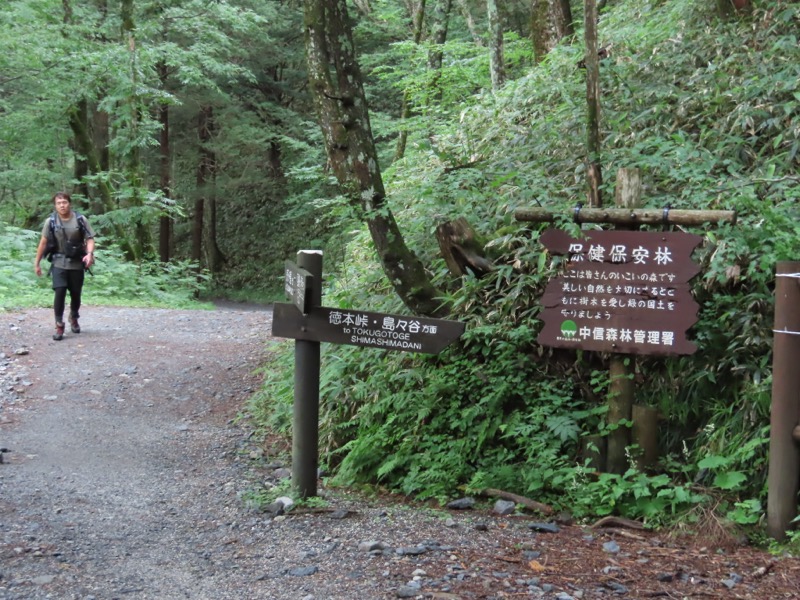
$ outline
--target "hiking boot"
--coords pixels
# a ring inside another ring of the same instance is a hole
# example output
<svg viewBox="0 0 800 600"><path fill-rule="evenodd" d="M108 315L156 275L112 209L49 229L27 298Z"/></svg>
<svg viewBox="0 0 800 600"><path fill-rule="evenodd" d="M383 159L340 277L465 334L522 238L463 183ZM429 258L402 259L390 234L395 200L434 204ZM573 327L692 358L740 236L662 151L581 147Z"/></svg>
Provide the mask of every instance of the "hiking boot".
<svg viewBox="0 0 800 600"><path fill-rule="evenodd" d="M77 317L70 316L69 319L70 326L73 333L80 333L81 331Z"/></svg>
<svg viewBox="0 0 800 600"><path fill-rule="evenodd" d="M53 340L58 341L62 340L64 334L65 328L65 324L62 322L57 322L56 325L55 332L53 336Z"/></svg>

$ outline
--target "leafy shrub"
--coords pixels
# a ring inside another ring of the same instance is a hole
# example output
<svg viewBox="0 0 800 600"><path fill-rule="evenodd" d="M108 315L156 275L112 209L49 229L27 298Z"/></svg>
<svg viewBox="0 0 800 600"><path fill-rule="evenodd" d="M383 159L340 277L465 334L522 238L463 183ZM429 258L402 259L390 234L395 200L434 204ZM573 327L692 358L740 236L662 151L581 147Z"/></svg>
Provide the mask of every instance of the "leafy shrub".
<svg viewBox="0 0 800 600"><path fill-rule="evenodd" d="M764 502L771 361L773 284L776 261L797 258L800 126L800 50L796 35L800 9L796 3L776 2L736 21L718 21L712 6L680 0L644 4L633 0L608 7L600 27L613 53L602 64L605 197L613 196L613 170L622 166L642 169L648 206L737 210L737 225L698 229L705 241L695 256L704 269L692 290L702 310L691 332L699 351L686 357L636 359L636 399L661 409L661 461L651 473L632 468L622 475L592 472L579 451L584 437L604 432L606 356L546 349L537 344L539 297L556 264L537 244L538 231L514 223L513 210L536 203L567 215L583 193L584 88L578 47L564 46L492 98L473 98L455 119L439 125L435 137L424 127L411 133L406 157L387 171L389 194L408 239L428 264L456 317L468 323L461 341L435 358L340 347L326 349L322 385L323 452L343 481L374 482L413 496L443 498L463 490L501 487L573 510L579 516L620 513L657 523L685 516L694 505L717 505L733 523L757 523ZM401 310L374 264L367 236L359 230L348 247L348 264L331 280L325 304L396 312ZM496 269L483 279L450 280L431 237L435 221L466 215L485 238ZM263 396L273 408L285 402L289 374L278 371L269 379Z"/></svg>
<svg viewBox="0 0 800 600"><path fill-rule="evenodd" d="M138 264L125 261L119 249L98 238L97 261L85 281L86 302L94 304L120 304L146 306L201 307L195 298L207 279L207 275L197 273L194 265L188 262L175 262L164 265L157 263L146 263ZM46 276L36 277L33 268L33 261L41 233L0 224L0 309L52 305L53 297L50 278ZM44 261L41 268L46 273L49 265Z"/></svg>

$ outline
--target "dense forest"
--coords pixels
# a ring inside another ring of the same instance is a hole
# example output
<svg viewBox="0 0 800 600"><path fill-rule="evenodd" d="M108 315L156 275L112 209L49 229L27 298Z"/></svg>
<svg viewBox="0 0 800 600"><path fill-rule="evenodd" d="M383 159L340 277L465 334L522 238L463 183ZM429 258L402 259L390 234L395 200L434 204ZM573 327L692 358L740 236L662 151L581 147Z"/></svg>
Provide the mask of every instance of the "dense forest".
<svg viewBox="0 0 800 600"><path fill-rule="evenodd" d="M95 281L86 301L186 302L197 296L279 300L284 261L301 248L322 249L325 259L324 305L441 316L466 322L466 334L435 357L325 345L322 362L321 457L338 483L376 485L417 498L441 499L491 488L522 494L583 517L617 513L653 524L718 522L758 530L765 517L771 386L773 301L775 262L799 258L800 4L786 0L533 0L526 2L339 0L10 0L0 15L0 302L48 302L47 285L35 281L31 266L39 231L56 190L68 190L99 232ZM610 420L608 398L614 394L606 353L559 350L538 345L540 297L560 264L538 241L547 226L518 220L519 209L541 207L554 212L557 226L576 234L575 205L612 206L621 169L638 173L644 208L736 211L736 222L672 227L704 238L693 257L703 268L691 283L700 318L688 333L698 350L689 356L625 358L638 409L657 416L657 456L644 458L653 439L630 442L622 470L596 467L616 431L637 429L632 417ZM267 383L246 409L263 428L290 435L292 392L291 344L285 343L265 370ZM457 221L472 235L462 270L445 260L436 232Z"/></svg>

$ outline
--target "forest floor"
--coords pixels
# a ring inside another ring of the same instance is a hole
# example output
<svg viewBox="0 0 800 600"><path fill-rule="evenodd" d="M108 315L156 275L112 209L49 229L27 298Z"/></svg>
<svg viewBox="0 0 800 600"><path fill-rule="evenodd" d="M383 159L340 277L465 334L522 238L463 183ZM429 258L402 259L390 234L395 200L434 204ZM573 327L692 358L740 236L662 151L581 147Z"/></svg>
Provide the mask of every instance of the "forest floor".
<svg viewBox="0 0 800 600"><path fill-rule="evenodd" d="M480 499L471 510L450 510L385 496L365 496L319 484L323 501L278 514L258 509L249 499L287 474L286 455L263 442L246 418L237 418L261 379L258 370L278 342L270 337L271 312L233 305L208 312L87 306L83 309L82 332L52 342L52 312L41 308L0 314L0 600L37 599L349 600L391 598L485 599L516 598L742 598L755 599L800 598L800 561L702 535L684 536L628 528L549 523L543 516L517 511L508 517L494 513L492 500Z"/></svg>

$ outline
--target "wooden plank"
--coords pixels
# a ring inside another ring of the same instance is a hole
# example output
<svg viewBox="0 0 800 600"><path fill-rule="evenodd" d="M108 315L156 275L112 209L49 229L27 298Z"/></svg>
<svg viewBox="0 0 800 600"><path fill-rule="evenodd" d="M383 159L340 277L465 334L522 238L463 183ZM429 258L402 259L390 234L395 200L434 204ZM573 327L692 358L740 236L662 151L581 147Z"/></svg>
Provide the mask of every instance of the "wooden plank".
<svg viewBox="0 0 800 600"><path fill-rule="evenodd" d="M736 211L718 210L656 209L598 208L583 208L573 210L571 215L576 223L620 224L627 225L675 225L698 226L711 223L719 224L724 223L735 224L737 219ZM515 220L526 222L555 222L558 215L565 215L565 211L554 211L544 207L518 208L515 212Z"/></svg>
<svg viewBox="0 0 800 600"><path fill-rule="evenodd" d="M369 347L378 349L437 354L463 334L466 325L462 322L412 316L395 315L357 310L322 307L312 307L307 315L303 315L294 305L285 303L274 303L272 335L277 337Z"/></svg>

